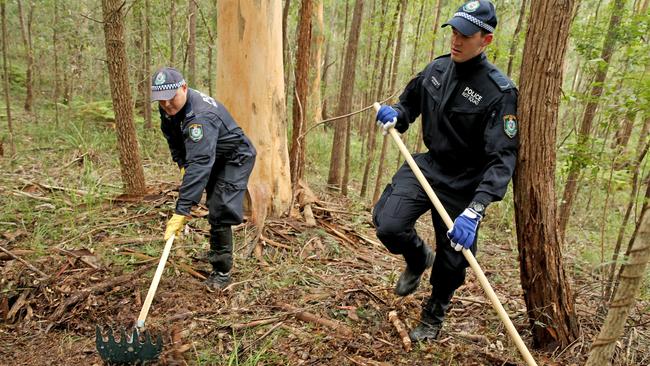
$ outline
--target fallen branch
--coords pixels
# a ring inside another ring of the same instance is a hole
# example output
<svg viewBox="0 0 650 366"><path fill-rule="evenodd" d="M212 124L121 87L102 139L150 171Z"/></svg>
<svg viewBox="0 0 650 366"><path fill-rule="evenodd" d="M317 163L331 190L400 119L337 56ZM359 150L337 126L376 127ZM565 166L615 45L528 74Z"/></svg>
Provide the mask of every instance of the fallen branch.
<svg viewBox="0 0 650 366"><path fill-rule="evenodd" d="M28 296L31 291L32 290L24 290L20 295L7 314L6 318L8 322L11 322L13 318L18 312L26 303L27 296Z"/></svg>
<svg viewBox="0 0 650 366"><path fill-rule="evenodd" d="M263 235L261 235L260 238L264 243L280 248L289 250L293 249L290 246L283 244L266 237Z"/></svg>
<svg viewBox="0 0 650 366"><path fill-rule="evenodd" d="M35 252L32 250L20 249L16 249L11 252L16 256L27 255L33 254ZM8 260L15 259L13 256L6 254L2 253L1 255L0 253L0 261L4 261Z"/></svg>
<svg viewBox="0 0 650 366"><path fill-rule="evenodd" d="M474 334L470 334L465 332L459 332L457 333L453 333L450 335L462 338L478 343L486 345L489 345L489 338L483 335Z"/></svg>
<svg viewBox="0 0 650 366"><path fill-rule="evenodd" d="M111 280L97 284L89 288L85 288L71 296L64 302L59 305L49 318L54 323L58 323L62 321L63 315L67 309L86 299L89 295L98 295L110 290L115 287L131 281L139 277L154 265L146 265L131 273L122 275L111 279Z"/></svg>
<svg viewBox="0 0 650 366"><path fill-rule="evenodd" d="M394 310L389 312L388 317L389 320L393 325L399 334L405 350L407 353L412 349L412 344L408 333L403 322L399 318L396 311Z"/></svg>
<svg viewBox="0 0 650 366"><path fill-rule="evenodd" d="M93 268L94 269L99 270L100 268L96 265L89 261L85 259L81 256L77 254L67 250L61 248L55 247L54 248L54 249L64 254L75 258L79 260L85 264Z"/></svg>
<svg viewBox="0 0 650 366"><path fill-rule="evenodd" d="M10 257L16 260L17 260L26 266L32 271L39 275L41 280L47 279L48 275L39 270L23 259L17 256L8 250L1 246L0 247L0 251L4 252L6 254Z"/></svg>
<svg viewBox="0 0 650 366"><path fill-rule="evenodd" d="M304 311L287 304L280 303L276 305L276 306L290 313L297 319L302 321L314 323L333 329L337 331L341 334L345 336L352 336L352 331L348 327L341 323L337 321L317 316L317 315Z"/></svg>
<svg viewBox="0 0 650 366"><path fill-rule="evenodd" d="M53 199L46 197L39 196L35 195L29 193L16 190L13 190L13 195L16 196L20 196L29 198L41 201L50 203L53 202Z"/></svg>
<svg viewBox="0 0 650 366"><path fill-rule="evenodd" d="M84 196L88 194L88 192L84 190L73 189L64 187L47 185L42 183L34 182L21 178L18 179L23 183L23 184L37 186L50 191L56 191L71 192L81 196Z"/></svg>

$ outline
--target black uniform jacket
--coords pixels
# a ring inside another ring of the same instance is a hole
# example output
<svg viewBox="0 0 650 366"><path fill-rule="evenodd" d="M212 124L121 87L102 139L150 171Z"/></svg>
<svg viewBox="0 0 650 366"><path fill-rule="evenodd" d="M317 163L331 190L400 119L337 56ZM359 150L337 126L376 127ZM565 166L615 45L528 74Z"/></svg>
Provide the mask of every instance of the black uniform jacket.
<svg viewBox="0 0 650 366"><path fill-rule="evenodd" d="M398 112L397 130L403 133L418 116L422 114L423 139L431 157L432 184L435 188L467 197L487 205L503 198L515 167L518 145L516 112L517 106L517 91L512 81L487 60L482 52L476 57L463 63L454 63L448 55L438 57L413 79L409 83L394 107Z"/></svg>
<svg viewBox="0 0 650 366"><path fill-rule="evenodd" d="M255 150L246 136L223 105L212 98L198 91L188 88L187 101L184 107L174 116L168 116L160 107L161 123L161 129L168 143L172 158L179 166L185 168L185 173L180 189L175 212L182 215L189 215L192 206L200 201L202 194L208 183L216 159L225 159L228 163L235 164L255 154Z"/></svg>

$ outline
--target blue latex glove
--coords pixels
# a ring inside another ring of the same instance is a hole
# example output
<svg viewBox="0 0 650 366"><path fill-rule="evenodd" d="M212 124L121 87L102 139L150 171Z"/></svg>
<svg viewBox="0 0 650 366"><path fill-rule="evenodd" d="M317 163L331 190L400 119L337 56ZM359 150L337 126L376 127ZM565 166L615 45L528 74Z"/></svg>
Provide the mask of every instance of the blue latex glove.
<svg viewBox="0 0 650 366"><path fill-rule="evenodd" d="M377 113L377 125L383 127L383 135L386 135L389 129L395 126L397 122L397 118L398 114L396 110L389 106L383 105Z"/></svg>
<svg viewBox="0 0 650 366"><path fill-rule="evenodd" d="M482 216L472 209L467 207L455 220L452 229L447 232L447 235L451 242L451 246L457 251L461 251L463 248L468 249L471 247L475 240L477 228Z"/></svg>

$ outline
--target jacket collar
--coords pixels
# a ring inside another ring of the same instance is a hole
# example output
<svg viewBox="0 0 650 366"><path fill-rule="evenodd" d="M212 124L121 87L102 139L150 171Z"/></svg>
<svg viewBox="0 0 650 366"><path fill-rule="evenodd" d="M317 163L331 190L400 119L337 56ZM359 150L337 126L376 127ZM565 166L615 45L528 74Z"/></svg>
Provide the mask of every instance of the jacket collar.
<svg viewBox="0 0 650 366"><path fill-rule="evenodd" d="M481 65L486 62L487 58L484 52L483 52L471 59L461 63L454 62L457 75L464 76L473 72Z"/></svg>

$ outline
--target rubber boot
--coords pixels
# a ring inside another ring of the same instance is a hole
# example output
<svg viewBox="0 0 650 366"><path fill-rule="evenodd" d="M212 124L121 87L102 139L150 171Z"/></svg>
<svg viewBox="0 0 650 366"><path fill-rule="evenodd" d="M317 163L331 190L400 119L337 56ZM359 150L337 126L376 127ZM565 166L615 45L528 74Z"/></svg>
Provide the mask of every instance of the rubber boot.
<svg viewBox="0 0 650 366"><path fill-rule="evenodd" d="M445 316L446 311L449 306L449 302L444 303L439 301L432 301L430 298L422 310L420 324L409 333L410 339L414 342L430 340L434 340L438 338Z"/></svg>
<svg viewBox="0 0 650 366"><path fill-rule="evenodd" d="M230 225L212 225L210 232L210 249L208 253L208 260L212 265L213 269L205 283L210 289L223 289L230 283L231 279L230 272L233 264L232 257L232 251L233 247L232 238L232 231Z"/></svg>
<svg viewBox="0 0 650 366"><path fill-rule="evenodd" d="M228 286L231 281L231 277L229 272L225 273L217 271L212 271L207 279L206 278L205 284L211 289L217 290L221 290Z"/></svg>
<svg viewBox="0 0 650 366"><path fill-rule="evenodd" d="M420 269L414 269L409 265L407 259L407 264L405 269L400 276L395 287L395 293L400 296L406 296L414 292L418 288L420 281L422 275L426 269L430 268L433 264L435 256L429 245L423 244L422 254L425 258L424 266Z"/></svg>

